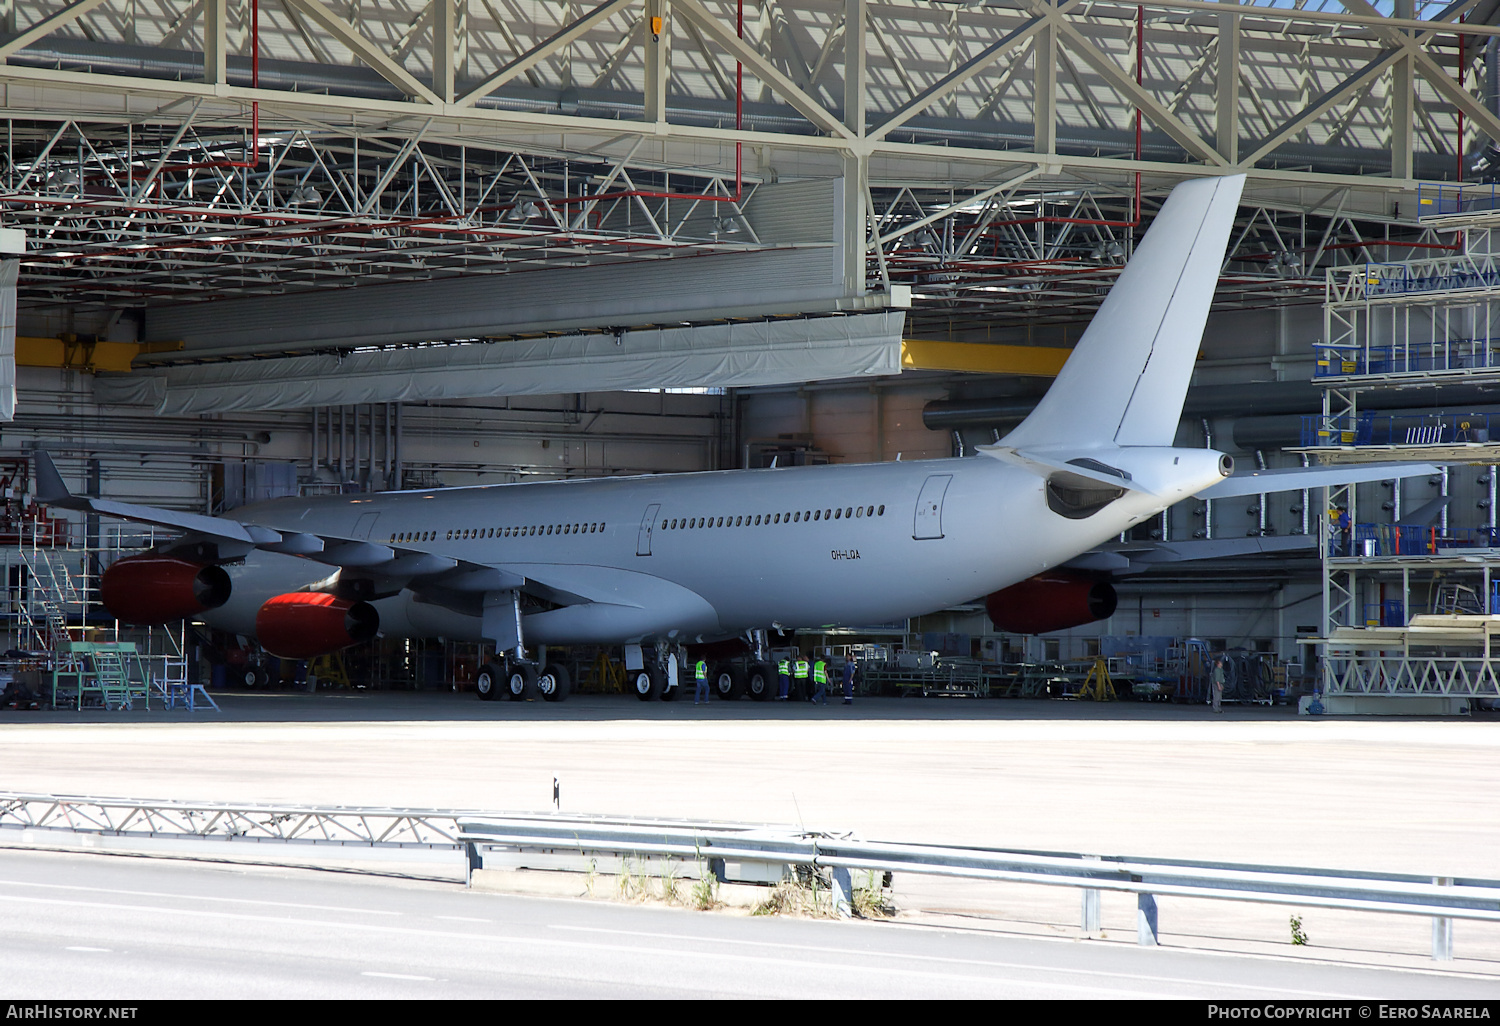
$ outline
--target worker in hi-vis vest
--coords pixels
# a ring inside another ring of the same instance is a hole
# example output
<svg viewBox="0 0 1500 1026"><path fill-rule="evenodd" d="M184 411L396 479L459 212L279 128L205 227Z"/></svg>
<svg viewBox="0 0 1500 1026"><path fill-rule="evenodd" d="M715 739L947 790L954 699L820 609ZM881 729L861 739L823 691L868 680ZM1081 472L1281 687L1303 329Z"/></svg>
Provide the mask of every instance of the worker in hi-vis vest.
<svg viewBox="0 0 1500 1026"><path fill-rule="evenodd" d="M826 691L828 681L826 660L819 658L814 665L813 672L814 690L810 698L810 702L827 704Z"/></svg>
<svg viewBox="0 0 1500 1026"><path fill-rule="evenodd" d="M775 700L785 701L788 696L790 685L791 662L786 656L779 660L777 668L778 672L778 693Z"/></svg>
<svg viewBox="0 0 1500 1026"><path fill-rule="evenodd" d="M708 667L705 660L701 656L695 665L695 698L694 705L709 701Z"/></svg>
<svg viewBox="0 0 1500 1026"><path fill-rule="evenodd" d="M810 668L810 662L799 654L794 663L794 674L797 684L797 696L799 700L806 697L810 694L809 686Z"/></svg>

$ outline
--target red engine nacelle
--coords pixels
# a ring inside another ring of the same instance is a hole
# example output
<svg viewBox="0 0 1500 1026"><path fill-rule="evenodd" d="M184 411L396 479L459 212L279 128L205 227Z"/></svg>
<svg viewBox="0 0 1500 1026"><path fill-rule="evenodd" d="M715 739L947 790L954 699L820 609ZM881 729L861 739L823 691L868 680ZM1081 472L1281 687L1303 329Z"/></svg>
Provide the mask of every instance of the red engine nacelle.
<svg viewBox="0 0 1500 1026"><path fill-rule="evenodd" d="M374 637L379 627L379 613L367 602L354 602L325 593L297 592L275 596L262 605L256 616L256 635L262 646L274 656L292 659L306 659L333 652Z"/></svg>
<svg viewBox="0 0 1500 1026"><path fill-rule="evenodd" d="M1016 633L1037 634L1078 626L1112 616L1117 606L1117 593L1108 582L1063 571L1056 571L1038 575L991 594L986 599L986 609L996 629Z"/></svg>
<svg viewBox="0 0 1500 1026"><path fill-rule="evenodd" d="M229 599L232 588L229 574L222 568L154 554L146 554L120 559L107 568L100 582L101 600L107 609L120 620L133 624L154 625L184 619L221 606Z"/></svg>

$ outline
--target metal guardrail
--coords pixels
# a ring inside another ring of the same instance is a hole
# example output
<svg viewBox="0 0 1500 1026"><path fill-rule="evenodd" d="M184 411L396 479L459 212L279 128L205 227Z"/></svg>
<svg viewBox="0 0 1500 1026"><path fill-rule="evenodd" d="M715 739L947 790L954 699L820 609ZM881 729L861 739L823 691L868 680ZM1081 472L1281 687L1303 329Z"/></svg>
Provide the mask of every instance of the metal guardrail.
<svg viewBox="0 0 1500 1026"><path fill-rule="evenodd" d="M1433 919L1432 958L1451 960L1453 919L1500 922L1500 881L1241 864L858 841L852 838L765 828L709 829L683 824L646 829L633 825L615 829L605 824L523 824L516 821L460 818L461 839L469 846L471 866L477 863L479 846L603 854L765 862L832 870L833 898L841 914L848 914L852 892L850 870L896 872L1079 888L1083 893L1082 929L1091 935L1100 931L1099 893L1105 890L1137 894L1139 943L1154 946L1159 938L1158 896L1186 897L1424 916Z"/></svg>
<svg viewBox="0 0 1500 1026"><path fill-rule="evenodd" d="M0 792L0 828L71 831L129 837L284 842L311 842L348 845L459 846L456 818L463 813L439 810L288 806L176 801L158 801Z"/></svg>
<svg viewBox="0 0 1500 1026"><path fill-rule="evenodd" d="M1159 938L1157 897L1166 896L1315 907L1431 917L1433 959L1452 959L1452 921L1458 919L1500 922L1500 880L1048 852L876 842L785 826L537 813L498 814L479 811L154 801L0 792L0 831L55 831L143 838L194 839L391 848L441 848L464 852L470 872L482 864L482 849L664 857L703 862L722 877L725 861L829 869L836 909L847 915L852 902L851 870L893 872L1078 888L1082 893L1082 929L1091 936L1100 930L1100 892L1111 891L1137 894L1139 943L1155 945Z"/></svg>

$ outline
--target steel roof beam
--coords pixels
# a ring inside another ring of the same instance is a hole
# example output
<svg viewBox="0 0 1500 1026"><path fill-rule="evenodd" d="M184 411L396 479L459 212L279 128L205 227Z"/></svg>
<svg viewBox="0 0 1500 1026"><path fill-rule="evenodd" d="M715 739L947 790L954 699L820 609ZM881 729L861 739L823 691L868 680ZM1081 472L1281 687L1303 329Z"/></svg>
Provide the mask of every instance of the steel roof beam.
<svg viewBox="0 0 1500 1026"><path fill-rule="evenodd" d="M784 100L816 126L830 135L846 140L854 139L854 134L817 100L802 90L797 84L754 49L728 29L695 0L674 0L675 7L686 17L694 21L702 31L743 64Z"/></svg>
<svg viewBox="0 0 1500 1026"><path fill-rule="evenodd" d="M287 6L299 12L328 32L364 63L409 96L440 107L444 101L428 87L418 80L344 20L315 0L282 0Z"/></svg>
<svg viewBox="0 0 1500 1026"><path fill-rule="evenodd" d="M873 139L880 139L968 81L1021 44L1030 39L1044 23L1050 23L1047 15L1037 15L1030 18L957 68L930 86L894 112L868 135ZM1059 10L1065 11L1075 6L1079 0L1067 0Z"/></svg>
<svg viewBox="0 0 1500 1026"><path fill-rule="evenodd" d="M469 107L491 94L516 77L528 72L543 60L566 47L596 25L628 6L641 0L605 0L591 11L570 23L491 75L455 102L458 107Z"/></svg>
<svg viewBox="0 0 1500 1026"><path fill-rule="evenodd" d="M103 4L107 0L75 0L75 2L49 17L45 17L0 46L0 62L60 28L70 24Z"/></svg>

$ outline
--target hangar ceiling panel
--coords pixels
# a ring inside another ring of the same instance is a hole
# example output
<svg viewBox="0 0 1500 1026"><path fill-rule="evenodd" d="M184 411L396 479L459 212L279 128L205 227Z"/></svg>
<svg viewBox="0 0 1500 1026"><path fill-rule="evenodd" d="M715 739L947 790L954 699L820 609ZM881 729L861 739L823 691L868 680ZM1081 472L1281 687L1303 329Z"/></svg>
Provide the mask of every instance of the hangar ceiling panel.
<svg viewBox="0 0 1500 1026"><path fill-rule="evenodd" d="M637 388L646 380L660 387L783 385L822 379L899 373L904 311L623 332L621 336L595 334L495 343L472 343L176 366L152 373L95 377L95 398L102 403L151 403L162 416L510 395L610 391Z"/></svg>

